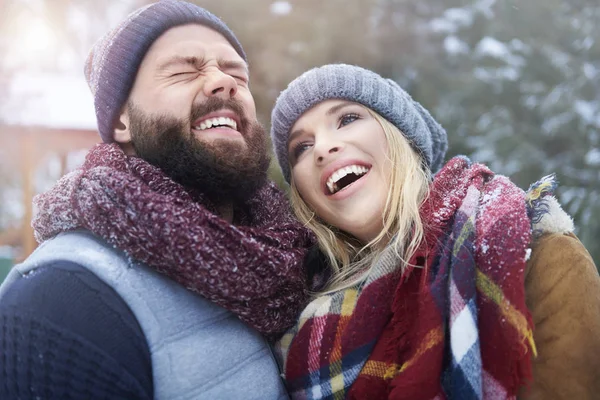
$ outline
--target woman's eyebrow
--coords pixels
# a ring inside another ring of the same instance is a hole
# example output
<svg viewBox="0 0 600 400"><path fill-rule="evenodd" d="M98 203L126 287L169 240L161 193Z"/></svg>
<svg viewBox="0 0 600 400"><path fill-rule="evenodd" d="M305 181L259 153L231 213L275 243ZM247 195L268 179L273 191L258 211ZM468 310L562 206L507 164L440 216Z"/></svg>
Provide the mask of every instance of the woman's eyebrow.
<svg viewBox="0 0 600 400"><path fill-rule="evenodd" d="M294 130L290 135L287 142L287 143L289 147L289 143L291 143L296 137L301 135L305 133L305 130L300 128L301 129Z"/></svg>
<svg viewBox="0 0 600 400"><path fill-rule="evenodd" d="M340 103L333 106L326 111L326 116L330 116L347 107L350 107L356 105L356 103L355 103L347 101ZM287 142L288 144L298 136L299 136L305 133L305 129L298 129L294 131L290 134L290 135Z"/></svg>
<svg viewBox="0 0 600 400"><path fill-rule="evenodd" d="M326 113L327 116L330 116L336 113L342 109L355 105L355 103L346 101L335 105L330 108Z"/></svg>

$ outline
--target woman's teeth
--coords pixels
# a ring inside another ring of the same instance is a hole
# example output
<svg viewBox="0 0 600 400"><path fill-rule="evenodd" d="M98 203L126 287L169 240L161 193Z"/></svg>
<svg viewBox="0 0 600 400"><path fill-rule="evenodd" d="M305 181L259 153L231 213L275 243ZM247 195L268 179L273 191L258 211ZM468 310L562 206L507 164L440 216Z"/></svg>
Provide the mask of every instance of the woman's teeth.
<svg viewBox="0 0 600 400"><path fill-rule="evenodd" d="M225 117L214 118L208 119L204 121L198 126L193 127L194 130L204 130L220 126L225 126L237 131L237 123L233 119Z"/></svg>
<svg viewBox="0 0 600 400"><path fill-rule="evenodd" d="M363 166L355 165L351 165L342 168L334 172L329 178L326 183L329 190L330 194L334 194L341 189L347 185L341 187L338 184L340 180L350 174L354 174L357 178L350 183L354 182L359 178L366 174L369 170L369 168Z"/></svg>

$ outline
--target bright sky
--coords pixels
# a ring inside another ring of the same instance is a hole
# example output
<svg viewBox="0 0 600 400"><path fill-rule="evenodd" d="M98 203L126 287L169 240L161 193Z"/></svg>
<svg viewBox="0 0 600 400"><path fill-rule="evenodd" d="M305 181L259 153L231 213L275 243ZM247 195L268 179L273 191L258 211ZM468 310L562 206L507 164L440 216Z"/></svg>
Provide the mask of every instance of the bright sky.
<svg viewBox="0 0 600 400"><path fill-rule="evenodd" d="M0 27L0 48L8 48L0 62L18 72L12 75L0 111L0 119L11 124L46 126L62 128L83 128L96 129L96 124L92 96L83 75L83 67L86 55L74 49L63 31L52 25L44 6L51 4L52 0L8 0L8 16L1 21L5 25ZM69 8L68 23L80 37L86 37L94 19L87 11L83 2L73 1ZM112 24L116 24L141 2L137 0L111 0L105 2L107 15ZM269 12L278 15L286 15L292 11L292 5L287 1L273 1ZM111 28L107 26L99 30L103 32Z"/></svg>
<svg viewBox="0 0 600 400"><path fill-rule="evenodd" d="M83 74L83 67L86 55L84 50L74 48L64 30L58 29L49 18L44 6L51 6L53 0L11 0L2 10L7 10L8 16L3 17L0 29L0 44L5 51L0 62L12 73L2 95L3 99L0 109L0 119L7 123L68 128L96 128L93 100ZM67 24L81 37L89 36L90 25L95 19L85 10L85 4L81 2L73 2L68 11ZM136 0L106 1L108 19L115 25L135 6ZM106 31L111 27L107 26L99 31Z"/></svg>
<svg viewBox="0 0 600 400"><path fill-rule="evenodd" d="M10 97L8 103L2 108L2 119L11 124L46 126L60 128L71 128L96 129L96 123L92 95L88 88L82 72L80 76L72 74L42 73L23 72L17 75L11 82L9 88Z"/></svg>

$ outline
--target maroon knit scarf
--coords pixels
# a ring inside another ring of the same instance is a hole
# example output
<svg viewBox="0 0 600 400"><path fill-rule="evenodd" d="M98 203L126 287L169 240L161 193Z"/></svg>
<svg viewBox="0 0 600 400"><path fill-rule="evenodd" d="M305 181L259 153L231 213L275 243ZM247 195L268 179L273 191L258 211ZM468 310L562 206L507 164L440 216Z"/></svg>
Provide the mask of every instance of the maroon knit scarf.
<svg viewBox="0 0 600 400"><path fill-rule="evenodd" d="M64 177L49 191L36 197L34 201L37 211L33 221L36 238L40 243L62 232L77 229L87 229L123 251L129 256L144 263L171 278L183 286L228 309L269 338L274 338L294 324L298 315L307 302L306 280L302 264L305 250L313 244L312 235L293 218L284 194L271 183L262 187L254 197L234 210L235 226L214 214L214 206L199 193L194 193L173 181L159 169L136 157L127 157L116 144L99 144L90 151L82 167Z"/></svg>

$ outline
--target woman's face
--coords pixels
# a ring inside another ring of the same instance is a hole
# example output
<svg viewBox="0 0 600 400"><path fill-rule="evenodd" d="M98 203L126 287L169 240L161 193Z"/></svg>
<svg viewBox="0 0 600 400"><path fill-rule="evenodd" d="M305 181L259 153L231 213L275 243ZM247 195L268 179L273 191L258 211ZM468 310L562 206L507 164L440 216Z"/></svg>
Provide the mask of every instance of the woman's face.
<svg viewBox="0 0 600 400"><path fill-rule="evenodd" d="M314 107L301 116L292 128L288 146L292 177L300 195L322 220L358 238L361 242L366 243L373 239L381 232L383 225L383 213L390 183L390 172L391 164L388 159L387 142L383 129L379 123L362 105L344 100L327 100Z"/></svg>

